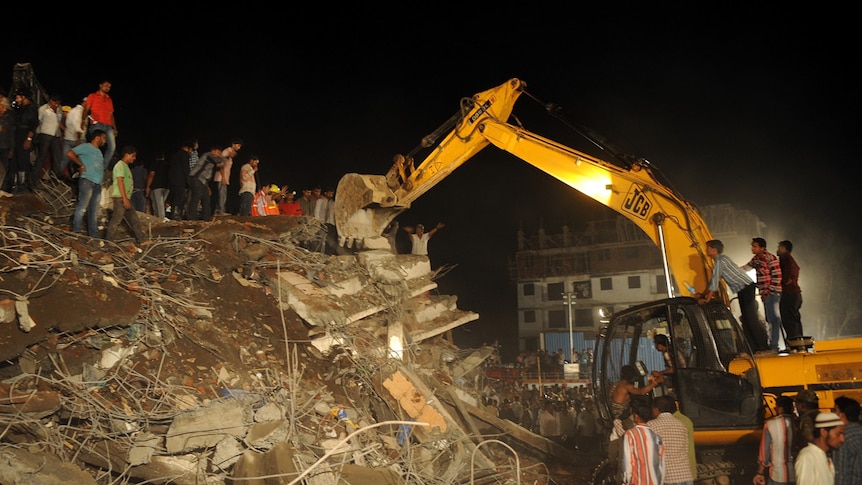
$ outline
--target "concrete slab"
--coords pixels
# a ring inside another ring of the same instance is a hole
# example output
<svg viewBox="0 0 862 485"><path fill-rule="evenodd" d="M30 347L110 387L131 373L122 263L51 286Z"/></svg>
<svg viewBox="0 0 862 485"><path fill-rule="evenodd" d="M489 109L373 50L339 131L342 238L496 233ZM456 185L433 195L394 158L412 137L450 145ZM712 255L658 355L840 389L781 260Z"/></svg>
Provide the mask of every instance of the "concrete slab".
<svg viewBox="0 0 862 485"><path fill-rule="evenodd" d="M173 420L166 434L166 452L171 453L180 453L206 447L213 447L226 436L233 436L241 439L246 435L248 427L253 421L253 412L248 403L238 399L228 399L220 401L214 401L204 406L177 415Z"/></svg>

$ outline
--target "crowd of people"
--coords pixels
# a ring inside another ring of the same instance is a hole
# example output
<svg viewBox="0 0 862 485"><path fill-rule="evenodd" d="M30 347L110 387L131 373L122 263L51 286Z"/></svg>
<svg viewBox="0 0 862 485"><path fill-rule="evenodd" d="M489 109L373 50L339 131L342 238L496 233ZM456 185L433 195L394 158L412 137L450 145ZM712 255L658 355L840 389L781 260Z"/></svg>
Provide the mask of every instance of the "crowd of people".
<svg viewBox="0 0 862 485"><path fill-rule="evenodd" d="M698 475L693 423L680 409L671 385L674 367L666 364L666 369L651 372L647 385L636 384L640 375L632 365L622 366L620 380L608 389L612 427L606 427L594 409L594 397L590 386L564 387L557 383L523 385L519 379L505 382L488 379L483 392L483 403L488 411L543 436L587 453L606 451L608 459L618 464L619 478L623 484L693 484ZM777 398L775 415L765 421L758 450L753 485L833 485L862 484L862 426L859 421L860 405L857 400L845 395L836 397L831 411L821 412L817 393L805 388L794 397L782 396ZM657 350L666 353L669 347L663 334L653 339ZM540 361L547 351L528 353ZM519 356L519 367L525 369Z"/></svg>
<svg viewBox="0 0 862 485"><path fill-rule="evenodd" d="M794 400L786 396L779 397L776 402L777 414L764 423L758 457L758 468L752 485L782 484L811 485L854 485L862 483L862 425L859 420L860 402L847 396L835 397L832 411L820 412L817 393L807 389L798 393Z"/></svg>
<svg viewBox="0 0 862 485"><path fill-rule="evenodd" d="M51 93L46 103L36 107L32 90L25 86L16 87L11 98L0 95L0 187L6 196L32 192L45 177L53 176L70 186L77 201L71 224L74 232L85 231L91 237L101 237L98 220L103 190L111 199L111 219L106 228L105 239L116 237L119 222L124 222L139 243L147 242L140 229L138 214L147 213L164 221L195 220L210 220L215 216L227 214L227 203L233 167L244 144L240 137L231 138L226 145L213 144L199 154L199 142L194 138L182 141L177 149L166 157L162 151L147 163L139 159L137 147L126 145L118 151L117 142L119 132L111 96L112 82L102 79L97 89L74 106L64 105L60 95ZM334 228L334 189L305 188L300 197L286 185L264 185L258 180L259 156L250 155L239 171L239 216L274 215L312 216Z"/></svg>
<svg viewBox="0 0 862 485"><path fill-rule="evenodd" d="M598 454L601 448L593 443L603 428L595 406L590 386L577 386L565 387L557 383L539 386L535 384L523 385L516 383L501 384L486 382L483 392L482 399L485 411L502 419L507 419L534 433L576 450L581 450L587 454ZM594 446L585 446L590 442Z"/></svg>
<svg viewBox="0 0 862 485"><path fill-rule="evenodd" d="M757 471L752 480L752 485L846 485L862 483L862 426L859 421L860 403L846 395L835 398L833 410L820 412L816 393L807 389L798 393L794 399L781 395L776 402L777 414L764 422L756 463ZM622 403L612 408L613 422L608 449L610 459L619 463L621 483L634 485L693 484L698 475L692 423L680 410L671 393L653 397L648 393L660 382L661 377L644 388L615 386L612 401ZM624 375L621 383L630 382Z"/></svg>

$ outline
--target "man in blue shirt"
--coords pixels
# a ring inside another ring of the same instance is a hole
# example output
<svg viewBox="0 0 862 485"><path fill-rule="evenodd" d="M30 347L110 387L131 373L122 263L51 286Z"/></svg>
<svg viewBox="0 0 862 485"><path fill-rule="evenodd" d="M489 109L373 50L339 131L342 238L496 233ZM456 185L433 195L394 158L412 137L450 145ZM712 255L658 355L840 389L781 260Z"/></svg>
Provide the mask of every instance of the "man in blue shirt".
<svg viewBox="0 0 862 485"><path fill-rule="evenodd" d="M845 425L844 442L841 447L831 453L835 469L835 485L849 485L862 483L862 425L859 420L860 410L860 403L856 400L846 396L840 396L834 399L835 406L834 411L841 418Z"/></svg>
<svg viewBox="0 0 862 485"><path fill-rule="evenodd" d="M755 294L757 287L753 280L736 264L727 256L722 254L724 246L722 241L715 239L706 242L706 255L715 260L712 276L707 290L699 300L700 305L712 300L718 291L720 279L724 280L730 291L737 294L738 301L742 315L741 322L747 338L755 352L765 351L769 350L768 334L758 315L758 307L755 298Z"/></svg>
<svg viewBox="0 0 862 485"><path fill-rule="evenodd" d="M99 239L99 233L97 221L98 212L100 207L101 189L105 169L104 162L104 156L100 148L107 143L107 134L101 129L92 130L90 142L80 144L67 152L67 156L70 160L71 166L79 170L80 174L78 185L78 199L73 218L72 231L78 233L82 228L84 211L86 210L88 215L87 224L88 236Z"/></svg>

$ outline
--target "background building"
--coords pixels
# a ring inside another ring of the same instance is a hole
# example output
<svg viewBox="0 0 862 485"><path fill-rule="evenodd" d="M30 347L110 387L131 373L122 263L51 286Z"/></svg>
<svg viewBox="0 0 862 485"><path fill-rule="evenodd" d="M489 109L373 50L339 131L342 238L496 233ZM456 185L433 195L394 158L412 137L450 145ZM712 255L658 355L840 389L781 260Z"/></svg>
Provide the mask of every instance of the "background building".
<svg viewBox="0 0 862 485"><path fill-rule="evenodd" d="M551 351L562 348L570 360L568 318L572 318L572 346L579 352L592 348L593 336L601 325L600 309L605 308L616 311L641 303L667 297L668 291L663 271L661 252L642 230L623 216L616 217L588 222L583 232L573 232L565 225L559 234L548 234L542 226L535 235L526 235L523 230L518 232L518 250L510 264L510 276L516 282L517 294L519 350L526 351L541 348ZM752 237L763 236L765 225L751 212L725 204L701 207L701 214L715 237L725 243L725 253L741 266L751 258L750 245ZM674 289L674 295L681 295L679 289Z"/></svg>

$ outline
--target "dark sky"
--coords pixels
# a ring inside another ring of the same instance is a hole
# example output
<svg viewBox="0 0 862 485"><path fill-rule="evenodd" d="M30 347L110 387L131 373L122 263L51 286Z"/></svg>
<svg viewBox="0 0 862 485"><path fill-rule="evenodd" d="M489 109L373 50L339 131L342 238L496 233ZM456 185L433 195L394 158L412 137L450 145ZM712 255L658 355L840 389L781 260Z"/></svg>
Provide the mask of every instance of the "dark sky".
<svg viewBox="0 0 862 485"><path fill-rule="evenodd" d="M780 21L771 12L758 18L750 12L709 12L693 16L678 12L582 12L543 10L535 4L518 11L503 4L422 13L370 12L365 4L348 11L325 7L319 12L286 15L279 10L244 12L240 6L205 19L195 16L143 14L114 18L101 45L88 45L85 27L78 47L69 47L34 26L29 42L5 43L0 59L8 77L0 77L0 86L8 89L15 62L30 62L46 90L60 93L68 105L96 89L101 78L112 80L120 144L136 144L143 159L160 149L172 152L183 138L198 137L202 152L237 135L246 141L236 168L252 154L261 156L260 181L299 188L317 184L334 187L344 172L384 174L396 153L407 153L458 109L459 100L519 76L538 99L561 105L572 120L592 128L633 154L647 158L696 204L731 203L753 211L786 238L836 234L858 225L854 184L845 183L858 157L860 63L850 53L858 43L838 13L825 24L811 14L784 12ZM429 244L432 266L455 265L439 283L441 293L459 295L458 307L480 313L481 318L456 332L465 347L500 335L511 350L516 344L515 286L508 278L508 260L513 256L518 226L533 233L540 223L554 234L564 222L581 231L586 221L609 214L605 209L514 157L490 146L429 192L398 218L402 225L447 223ZM528 130L585 151L584 141L552 122L523 95L514 111Z"/></svg>

